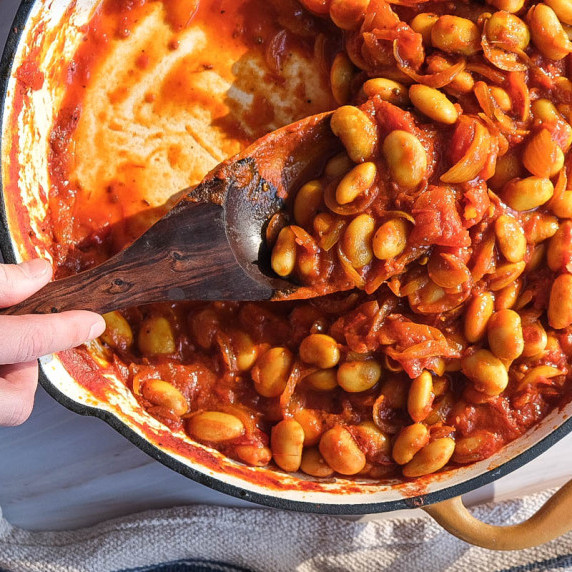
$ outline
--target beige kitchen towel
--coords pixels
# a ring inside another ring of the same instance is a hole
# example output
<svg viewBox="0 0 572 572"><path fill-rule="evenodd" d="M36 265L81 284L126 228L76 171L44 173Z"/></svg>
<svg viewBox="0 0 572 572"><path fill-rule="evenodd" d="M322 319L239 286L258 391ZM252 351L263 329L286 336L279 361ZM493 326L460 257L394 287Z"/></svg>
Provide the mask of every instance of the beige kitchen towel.
<svg viewBox="0 0 572 572"><path fill-rule="evenodd" d="M207 506L190 506L150 512L110 521L86 529L60 532L30 532L13 527L4 520L0 520L0 570L12 572L116 572L121 571L200 572L245 570L267 572L364 572L368 571L423 572L476 572L506 571L515 572L572 570L572 533L535 549L510 552L496 552L474 547L453 537L427 517L385 520L358 522L342 518L262 509L237 509ZM492 523L507 524L519 522L532 514L552 493L548 492L504 503L479 507L474 511L478 517Z"/></svg>

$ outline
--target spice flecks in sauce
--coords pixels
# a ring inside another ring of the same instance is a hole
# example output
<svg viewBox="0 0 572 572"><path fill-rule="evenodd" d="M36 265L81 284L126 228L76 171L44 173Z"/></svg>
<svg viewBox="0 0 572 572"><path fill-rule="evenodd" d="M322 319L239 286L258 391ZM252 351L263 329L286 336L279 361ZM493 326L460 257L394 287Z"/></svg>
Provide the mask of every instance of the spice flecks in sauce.
<svg viewBox="0 0 572 572"><path fill-rule="evenodd" d="M100 243L92 261L101 261L141 234L170 207L169 199L180 191L199 182L207 172L225 158L236 153L254 139L292 120L333 107L326 76L312 55L316 31L304 38L282 27L273 4L257 0L242 2L204 1L184 26L173 25L162 2L119 3L115 0L105 0L86 30L86 38L70 65L68 92L52 135L51 169L53 185L50 204L55 226L59 228L56 260L68 269L60 272L76 272L90 262L67 246L95 240ZM281 44L276 47L274 37L278 36Z"/></svg>

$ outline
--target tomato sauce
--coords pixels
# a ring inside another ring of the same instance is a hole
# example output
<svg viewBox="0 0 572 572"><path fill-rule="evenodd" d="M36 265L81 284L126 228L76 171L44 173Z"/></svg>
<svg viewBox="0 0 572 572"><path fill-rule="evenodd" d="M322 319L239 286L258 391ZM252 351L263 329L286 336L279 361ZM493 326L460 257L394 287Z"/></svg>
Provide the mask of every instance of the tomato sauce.
<svg viewBox="0 0 572 572"><path fill-rule="evenodd" d="M487 30L483 6L434 3L393 7L380 0L373 0L358 26L339 29L328 18L315 16L298 2L273 0L103 0L84 31L84 40L65 71L66 93L50 135L49 221L57 276L69 275L98 264L129 244L170 208L181 191L198 183L210 168L264 134L288 122L339 106L340 95L332 92L336 60L352 70L347 102L360 107L378 131L373 157L380 169L372 191L343 209L334 199L341 175L323 174L324 192L314 215L331 216L305 225L294 224L296 256L313 272L297 269L290 277L304 284L336 283L343 292L308 301L261 303L186 303L156 304L107 314L108 329L99 346L111 372L125 383L145 411L165 425L161 443L192 457L200 449L178 443L176 432L181 431L232 458L252 466L280 465L281 434L302 427L303 443L296 443L303 473L326 480L336 474L326 461L336 454L362 468L351 472L336 471L381 482L401 478L403 463L395 462L395 445L411 425L421 433L411 457L436 444L457 447L446 469L486 459L570 398L570 328L551 328L544 315L555 273L542 263L519 282L494 274L506 262L495 241L494 222L503 214L514 218L527 236L539 236L551 225L549 206L521 213L503 203L503 185L494 183L498 158L510 152L520 156L527 136L544 125L530 115L531 101L547 98L565 104L567 91L555 88L555 76L566 76L566 66L528 48L531 72L498 70L479 53L447 63L449 72L437 69L441 57L433 47L422 48L422 37L409 26L417 13L453 14ZM466 374L465 362L488 347L483 339L467 342L463 319L472 298L491 292L495 310L511 308L527 293L520 311L525 342L542 346L541 351L501 363L507 377L502 391L487 393ZM367 98L363 85L371 77L449 85L462 69L475 82L503 88L513 104L505 113L476 87L468 92L446 91L462 112L455 125L445 126L428 119L408 103L407 111L377 95ZM354 265L341 246L349 220L361 213L372 217L377 228L391 213L411 226L404 255ZM382 149L384 140L396 130L416 136L428 160L425 175L414 191L396 182ZM474 140L487 132L487 154L472 153L478 166L470 180L443 185L440 178L474 150ZM430 405L418 420L412 413L412 387L419 387L430 374ZM30 63L17 72L21 83L30 90L41 87L43 78ZM544 257L537 245L554 235L528 241L522 265ZM62 358L71 371L86 372L84 349ZM552 128L552 138L564 146L569 136L563 112ZM437 285L434 276L453 270L465 280L453 285ZM82 376L84 385L96 396L105 399L105 389L95 377ZM304 345L313 343L319 356L302 359ZM333 451L323 444L333 430L340 437ZM263 358L271 349L284 361L267 364ZM327 226L329 249L322 245L321 221ZM289 204L284 220L294 221L293 204ZM355 371L367 385L355 390ZM510 303L510 286L517 283L518 291ZM248 472L235 466L237 476Z"/></svg>

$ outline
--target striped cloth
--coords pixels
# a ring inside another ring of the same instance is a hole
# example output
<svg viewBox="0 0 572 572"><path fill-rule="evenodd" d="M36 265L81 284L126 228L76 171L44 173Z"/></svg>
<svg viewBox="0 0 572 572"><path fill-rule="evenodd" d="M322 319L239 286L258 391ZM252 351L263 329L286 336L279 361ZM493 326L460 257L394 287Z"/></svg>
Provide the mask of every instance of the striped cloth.
<svg viewBox="0 0 572 572"><path fill-rule="evenodd" d="M231 572L240 571L283 572L362 572L366 571L423 572L530 572L572 570L572 533L534 549L510 552L496 552L474 547L453 537L427 517L385 520L353 521L341 518L261 509L237 509L207 506L190 506L144 513L103 523L93 527L75 531L53 532L30 532L15 528L4 520L0 520L0 572L151 572ZM492 523L507 524L519 522L531 515L550 496L551 490L540 494L508 502L479 507L474 511L478 517Z"/></svg>

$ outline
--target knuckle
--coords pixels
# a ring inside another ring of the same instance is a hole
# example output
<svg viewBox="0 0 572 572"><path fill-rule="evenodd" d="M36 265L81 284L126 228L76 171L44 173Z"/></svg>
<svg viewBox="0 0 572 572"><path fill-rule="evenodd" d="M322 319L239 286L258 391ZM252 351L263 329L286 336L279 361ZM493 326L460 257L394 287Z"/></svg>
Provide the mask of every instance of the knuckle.
<svg viewBox="0 0 572 572"><path fill-rule="evenodd" d="M27 400L17 400L19 401L12 402L9 408L3 424L7 426L13 427L21 425L29 418L32 412L33 403Z"/></svg>
<svg viewBox="0 0 572 572"><path fill-rule="evenodd" d="M0 426L14 427L22 424L30 417L33 408L37 377L35 380L29 379L30 383L25 383L14 385L8 383L4 392L0 387Z"/></svg>
<svg viewBox="0 0 572 572"><path fill-rule="evenodd" d="M10 272L8 272L6 265L0 263L0 299L5 297L7 293L9 293L12 289L13 284L13 280Z"/></svg>
<svg viewBox="0 0 572 572"><path fill-rule="evenodd" d="M34 326L30 324L23 331L18 340L14 357L15 363L24 363L38 358L50 352L50 342L52 338L50 328L46 327L42 328Z"/></svg>

